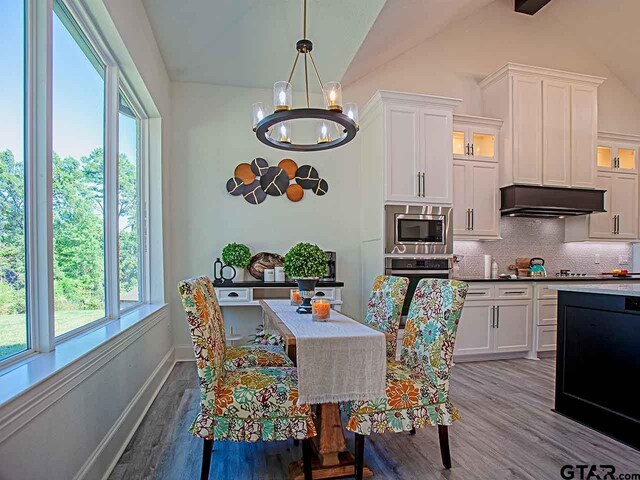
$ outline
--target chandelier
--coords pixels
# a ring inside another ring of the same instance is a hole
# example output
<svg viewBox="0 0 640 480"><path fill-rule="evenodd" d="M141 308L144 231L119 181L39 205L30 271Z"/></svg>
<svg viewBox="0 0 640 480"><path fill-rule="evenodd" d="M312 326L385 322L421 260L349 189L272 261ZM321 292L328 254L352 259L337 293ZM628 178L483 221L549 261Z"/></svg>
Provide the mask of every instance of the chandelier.
<svg viewBox="0 0 640 480"><path fill-rule="evenodd" d="M307 0L303 0L303 39L296 43L297 52L287 81L279 81L274 84L273 95L273 113L267 115L267 110L262 102L253 103L253 129L259 141L271 147L284 150L306 152L327 150L341 146L349 142L355 137L358 130L358 109L356 103L343 103L340 82L322 82L312 54L313 44L307 37ZM304 73L306 100L306 108L293 108L291 80L302 53L304 60ZM308 143L297 143L293 141L292 124L298 120L312 120L316 125L315 141ZM312 67L323 94L324 108L311 108L309 97L308 58Z"/></svg>

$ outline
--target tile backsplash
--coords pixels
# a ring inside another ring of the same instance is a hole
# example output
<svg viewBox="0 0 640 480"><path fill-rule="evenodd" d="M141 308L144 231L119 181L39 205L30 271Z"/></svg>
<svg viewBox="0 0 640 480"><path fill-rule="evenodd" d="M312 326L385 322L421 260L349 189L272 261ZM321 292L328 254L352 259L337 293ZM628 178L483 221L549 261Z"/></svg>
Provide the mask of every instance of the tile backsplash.
<svg viewBox="0 0 640 480"><path fill-rule="evenodd" d="M545 259L545 266L549 275L553 275L561 269L568 269L576 273L597 274L616 268L632 268L632 246L628 243L564 243L564 219L547 219L508 217L502 217L501 224L502 240L492 241L454 241L454 254L464 257L459 264L459 275L475 276L484 274L484 254L492 255L499 267L499 273L515 273L508 270L508 265L515 263L516 257L541 257ZM622 266L619 262L621 256L628 258L628 264ZM595 254L600 255L599 264L595 263Z"/></svg>

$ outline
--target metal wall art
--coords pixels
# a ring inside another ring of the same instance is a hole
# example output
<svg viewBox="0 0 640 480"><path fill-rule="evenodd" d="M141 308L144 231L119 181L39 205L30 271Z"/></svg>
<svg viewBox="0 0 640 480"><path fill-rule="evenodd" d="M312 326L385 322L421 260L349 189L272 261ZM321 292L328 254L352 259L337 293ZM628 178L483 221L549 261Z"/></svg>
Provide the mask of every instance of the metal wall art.
<svg viewBox="0 0 640 480"><path fill-rule="evenodd" d="M298 166L292 159L282 159L277 166L270 166L264 158L256 158L250 163L241 163L234 169L234 176L227 181L226 186L227 192L234 196L243 196L245 200L251 204L260 204L269 196L280 196L285 195L291 202L298 202L303 198L305 190L310 190L318 196L325 195L328 191L328 182L320 177L316 168L309 165Z"/></svg>

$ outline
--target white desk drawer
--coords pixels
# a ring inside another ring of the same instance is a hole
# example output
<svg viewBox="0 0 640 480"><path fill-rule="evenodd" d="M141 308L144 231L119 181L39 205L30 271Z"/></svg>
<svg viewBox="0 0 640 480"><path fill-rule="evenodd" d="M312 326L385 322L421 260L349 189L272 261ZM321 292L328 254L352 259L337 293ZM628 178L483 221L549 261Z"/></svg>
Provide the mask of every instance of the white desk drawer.
<svg viewBox="0 0 640 480"><path fill-rule="evenodd" d="M495 288L495 292L496 298L501 299L526 299L531 298L532 294L532 288L530 285L516 284L510 285L497 285Z"/></svg>
<svg viewBox="0 0 640 480"><path fill-rule="evenodd" d="M325 298L329 300L334 300L335 298L335 288L316 288L315 290L315 294L316 296Z"/></svg>
<svg viewBox="0 0 640 480"><path fill-rule="evenodd" d="M249 302L252 300L251 289L249 288L233 288L219 288L215 290L217 294L219 303L222 304L229 302Z"/></svg>

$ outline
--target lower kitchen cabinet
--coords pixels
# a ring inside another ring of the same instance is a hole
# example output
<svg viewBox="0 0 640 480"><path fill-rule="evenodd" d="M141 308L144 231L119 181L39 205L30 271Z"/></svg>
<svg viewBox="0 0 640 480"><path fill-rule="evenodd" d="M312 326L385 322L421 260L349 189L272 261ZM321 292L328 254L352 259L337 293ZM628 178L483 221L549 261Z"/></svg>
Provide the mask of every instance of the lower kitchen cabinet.
<svg viewBox="0 0 640 480"><path fill-rule="evenodd" d="M533 310L531 300L492 300L466 301L460 320L454 353L457 359L465 356L491 354L528 352L531 347L531 334Z"/></svg>
<svg viewBox="0 0 640 480"><path fill-rule="evenodd" d="M531 330L533 311L531 299L522 301L507 301L497 302L495 306L496 318L494 322L495 338L495 343L494 352L499 353L526 352L530 351L531 341Z"/></svg>

